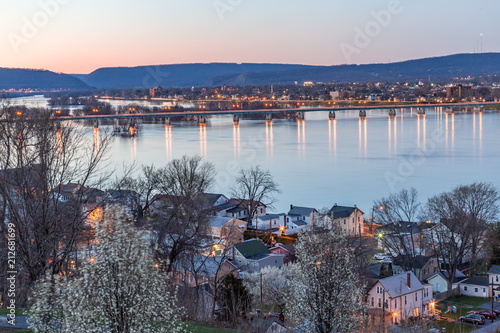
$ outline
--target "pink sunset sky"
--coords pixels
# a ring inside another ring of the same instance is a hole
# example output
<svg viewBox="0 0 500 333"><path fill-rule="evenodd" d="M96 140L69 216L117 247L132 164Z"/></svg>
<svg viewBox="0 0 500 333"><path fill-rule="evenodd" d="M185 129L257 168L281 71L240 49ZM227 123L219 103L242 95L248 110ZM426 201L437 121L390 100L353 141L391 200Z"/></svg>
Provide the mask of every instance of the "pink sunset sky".
<svg viewBox="0 0 500 333"><path fill-rule="evenodd" d="M58 72L86 74L101 67L129 66L202 62L259 62L333 65L349 63L367 63L396 61L457 53L488 52L500 52L500 20L496 19L500 4L498 0L467 1L395 0L320 1L278 0L191 0L187 1L157 0L134 1L126 0L85 0L5 0L0 3L0 50L0 67L41 68Z"/></svg>

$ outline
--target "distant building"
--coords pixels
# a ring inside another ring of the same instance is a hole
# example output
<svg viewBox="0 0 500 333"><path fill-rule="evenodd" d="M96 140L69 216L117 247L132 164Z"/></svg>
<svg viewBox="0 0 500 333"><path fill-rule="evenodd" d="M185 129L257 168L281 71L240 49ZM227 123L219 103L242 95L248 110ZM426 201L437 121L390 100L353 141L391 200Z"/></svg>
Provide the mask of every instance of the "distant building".
<svg viewBox="0 0 500 333"><path fill-rule="evenodd" d="M230 257L232 258L232 263L237 266L241 270L249 273L258 272L264 267L269 266L280 268L284 265L284 255L278 254L273 254L260 239L251 239L241 243L233 245Z"/></svg>
<svg viewBox="0 0 500 333"><path fill-rule="evenodd" d="M150 90L150 94L151 98L160 97L162 94L162 87L158 86L159 87L151 88Z"/></svg>
<svg viewBox="0 0 500 333"><path fill-rule="evenodd" d="M319 220L319 224L327 228L331 228L333 224L337 224L345 235L350 236L363 235L363 227L364 213L360 209L355 206L340 206L336 204L328 211L328 213L322 216Z"/></svg>

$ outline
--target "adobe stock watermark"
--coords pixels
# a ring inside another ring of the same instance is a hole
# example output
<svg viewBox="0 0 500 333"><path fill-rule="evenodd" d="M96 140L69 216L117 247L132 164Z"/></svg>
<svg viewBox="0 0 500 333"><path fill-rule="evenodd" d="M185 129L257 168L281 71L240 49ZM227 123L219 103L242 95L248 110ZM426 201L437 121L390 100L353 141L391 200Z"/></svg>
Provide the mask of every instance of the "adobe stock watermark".
<svg viewBox="0 0 500 333"><path fill-rule="evenodd" d="M383 29L390 25L394 16L402 13L403 7L400 0L390 0L386 8L378 11L371 11L370 15L373 19L367 22L363 28L357 27L353 28L355 33L352 44L344 42L340 44L341 50L348 64L352 62L352 56L360 53L371 44L372 40L380 35Z"/></svg>
<svg viewBox="0 0 500 333"><path fill-rule="evenodd" d="M231 12L233 12L236 8L242 4L244 0L214 0L213 2L213 6L220 20L223 21L225 18L226 13Z"/></svg>
<svg viewBox="0 0 500 333"><path fill-rule="evenodd" d="M161 86L164 82L164 79L168 77L171 73L162 71L162 67L160 66L149 66L145 69L147 73L143 78L142 82L142 86L138 86L134 89L149 88L157 86Z"/></svg>
<svg viewBox="0 0 500 333"><path fill-rule="evenodd" d="M40 9L30 17L23 17L21 27L19 32L12 32L8 33L8 38L10 43L16 54L20 51L21 47L37 36L41 30L49 24L50 20L57 16L61 10L61 6L68 4L72 0L39 0L38 2Z"/></svg>

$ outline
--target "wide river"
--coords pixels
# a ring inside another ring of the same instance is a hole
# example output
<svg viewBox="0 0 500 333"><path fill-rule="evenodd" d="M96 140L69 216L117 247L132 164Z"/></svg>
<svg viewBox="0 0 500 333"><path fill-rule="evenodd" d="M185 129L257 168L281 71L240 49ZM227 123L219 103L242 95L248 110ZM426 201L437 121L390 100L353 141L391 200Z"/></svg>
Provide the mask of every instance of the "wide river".
<svg viewBox="0 0 500 333"><path fill-rule="evenodd" d="M359 119L357 110L338 112L335 120L328 120L328 112L316 112L306 113L305 120L274 120L270 122L254 120L241 120L239 124L234 124L230 116L213 116L207 125L187 124L174 124L170 126L159 124L141 124L137 138L117 137L112 144L110 163L120 171L123 164L154 165L161 167L171 160L182 156L199 154L215 165L218 175L212 191L230 196L230 189L239 169L257 165L270 170L280 186L281 192L275 205L274 212L287 212L290 204L318 208L329 207L336 203L340 205L356 205L370 216L373 201L403 188L416 187L423 199L459 185L477 181L486 181L500 187L500 174L497 169L500 164L500 116L498 111L447 113L444 108L437 108L424 115L417 115L415 109L397 109L397 117L389 117L387 110L368 110L366 119ZM93 141L94 129L88 128L88 139ZM28 105L36 98L22 101ZM105 130L107 126L100 126L99 131Z"/></svg>

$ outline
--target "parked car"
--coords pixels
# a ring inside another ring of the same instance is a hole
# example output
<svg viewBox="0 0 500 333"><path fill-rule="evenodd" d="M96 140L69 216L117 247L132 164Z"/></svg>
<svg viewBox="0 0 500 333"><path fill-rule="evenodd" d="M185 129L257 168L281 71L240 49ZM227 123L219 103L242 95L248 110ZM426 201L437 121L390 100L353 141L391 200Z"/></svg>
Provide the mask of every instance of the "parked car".
<svg viewBox="0 0 500 333"><path fill-rule="evenodd" d="M459 318L461 322L467 322L475 324L483 324L485 323L485 319L482 315L476 314L468 314L464 316L462 316Z"/></svg>
<svg viewBox="0 0 500 333"><path fill-rule="evenodd" d="M500 310L496 309L493 309L493 312L496 314L497 318L500 314Z"/></svg>
<svg viewBox="0 0 500 333"><path fill-rule="evenodd" d="M481 315L484 317L488 319L492 319L493 316L493 319L497 317L494 311L492 315L492 313L491 310L480 310L482 311L477 311L473 313Z"/></svg>
<svg viewBox="0 0 500 333"><path fill-rule="evenodd" d="M386 256L382 254L375 254L374 257L375 260L382 260L386 259Z"/></svg>

